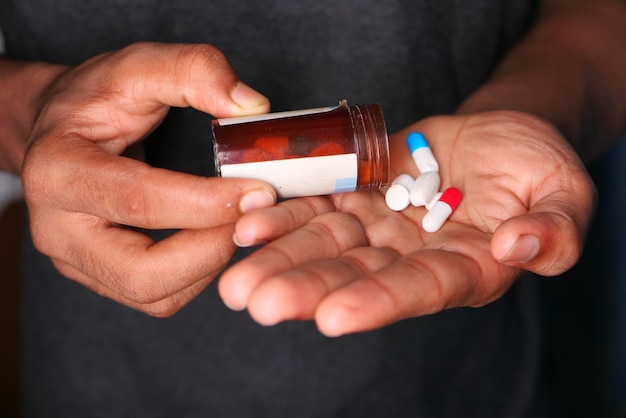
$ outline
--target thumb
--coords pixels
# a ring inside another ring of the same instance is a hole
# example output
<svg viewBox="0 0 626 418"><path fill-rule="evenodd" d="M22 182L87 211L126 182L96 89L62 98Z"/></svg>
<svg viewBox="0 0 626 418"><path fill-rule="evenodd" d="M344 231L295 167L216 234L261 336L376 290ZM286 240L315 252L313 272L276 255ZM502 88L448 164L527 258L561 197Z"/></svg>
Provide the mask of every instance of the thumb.
<svg viewBox="0 0 626 418"><path fill-rule="evenodd" d="M491 242L491 248L492 256L499 262L513 267L520 268L545 276L554 276L565 272L577 262L582 252L584 240L593 209L593 205L589 204L581 206L569 205L567 197L553 195L534 205L528 214L514 217L505 221L496 229Z"/></svg>
<svg viewBox="0 0 626 418"><path fill-rule="evenodd" d="M152 102L156 105L165 105L179 107L192 107L218 117L225 117L264 113L269 111L269 100L239 80L222 52L216 47L205 44L180 44L136 43L120 51L116 63L116 68L123 77L115 77L119 82L128 85L120 87L122 91L132 91L135 100Z"/></svg>

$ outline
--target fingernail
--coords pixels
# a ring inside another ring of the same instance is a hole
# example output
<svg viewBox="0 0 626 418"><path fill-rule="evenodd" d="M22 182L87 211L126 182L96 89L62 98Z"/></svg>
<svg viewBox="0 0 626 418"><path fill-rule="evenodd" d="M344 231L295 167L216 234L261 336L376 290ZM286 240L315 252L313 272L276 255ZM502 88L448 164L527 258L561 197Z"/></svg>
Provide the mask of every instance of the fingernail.
<svg viewBox="0 0 626 418"><path fill-rule="evenodd" d="M233 311L241 311L245 310L245 306L238 306L232 305L224 301L223 300L224 305L229 309Z"/></svg>
<svg viewBox="0 0 626 418"><path fill-rule="evenodd" d="M238 106L244 110L249 110L265 106L269 106L269 100L264 96L244 83L242 82L238 82L230 93L231 97Z"/></svg>
<svg viewBox="0 0 626 418"><path fill-rule="evenodd" d="M525 263L534 259L539 252L540 248L540 241L536 236L530 235L521 235L504 258L499 262L514 262Z"/></svg>
<svg viewBox="0 0 626 418"><path fill-rule="evenodd" d="M270 207L275 204L275 199L273 194L266 190L261 189L249 192L242 197L239 204L239 207L242 213L246 213L253 210L257 209Z"/></svg>
<svg viewBox="0 0 626 418"><path fill-rule="evenodd" d="M244 248L252 245L245 243L241 241L236 234L233 234L232 239L234 243L237 247L238 247Z"/></svg>
<svg viewBox="0 0 626 418"><path fill-rule="evenodd" d="M241 248L246 248L264 244L267 242L265 241L250 241L248 242L245 240L240 239L236 233L232 235L232 239L235 245Z"/></svg>

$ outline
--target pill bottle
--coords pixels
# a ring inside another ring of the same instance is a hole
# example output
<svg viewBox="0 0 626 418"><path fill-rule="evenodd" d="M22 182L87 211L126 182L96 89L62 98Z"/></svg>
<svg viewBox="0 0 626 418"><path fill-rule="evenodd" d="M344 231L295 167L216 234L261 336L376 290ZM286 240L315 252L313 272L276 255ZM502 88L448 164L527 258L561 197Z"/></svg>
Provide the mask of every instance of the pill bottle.
<svg viewBox="0 0 626 418"><path fill-rule="evenodd" d="M254 178L265 181L274 187L280 198L321 195L379 188L387 184L389 168L389 148L387 132L382 111L377 104L349 105L343 99L338 106L294 111L270 113L262 115L217 119L212 121L213 139L216 174L222 177Z"/></svg>

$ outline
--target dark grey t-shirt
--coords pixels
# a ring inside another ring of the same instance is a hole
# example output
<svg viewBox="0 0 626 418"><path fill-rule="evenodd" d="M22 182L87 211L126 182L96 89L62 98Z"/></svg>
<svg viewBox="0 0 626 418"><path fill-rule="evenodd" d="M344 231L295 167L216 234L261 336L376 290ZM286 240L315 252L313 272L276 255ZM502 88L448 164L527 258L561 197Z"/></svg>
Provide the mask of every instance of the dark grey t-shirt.
<svg viewBox="0 0 626 418"><path fill-rule="evenodd" d="M333 339L322 337L311 322L292 322L265 328L253 323L245 312L233 313L223 306L213 285L173 318L157 320L102 298L57 274L49 261L26 242L23 293L23 416L184 417L351 417L492 417L541 416L539 323L534 283L523 279L502 299L482 309L458 309L402 322L377 331ZM4 30L8 57L74 64L98 53L139 41L210 42L223 50L242 79L271 98L274 111L329 105L344 97L353 103L380 102L391 132L427 115L450 112L487 77L495 62L523 33L530 22L535 2L529 0L421 1L318 0L314 1L267 0L262 2L129 0L85 1L3 0L0 5L0 26ZM174 109L159 129L145 143L151 164L202 175L211 175L210 116L191 110Z"/></svg>

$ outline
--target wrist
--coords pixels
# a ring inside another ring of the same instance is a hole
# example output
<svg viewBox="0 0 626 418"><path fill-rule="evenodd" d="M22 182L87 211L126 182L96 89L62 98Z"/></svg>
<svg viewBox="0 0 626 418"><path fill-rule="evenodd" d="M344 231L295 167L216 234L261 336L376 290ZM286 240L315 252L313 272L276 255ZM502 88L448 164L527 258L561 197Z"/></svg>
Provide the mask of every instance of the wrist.
<svg viewBox="0 0 626 418"><path fill-rule="evenodd" d="M462 114L493 110L517 110L537 116L553 124L575 148L581 157L586 160L598 155L610 146L625 128L626 94L626 58L621 53L626 35L623 23L626 12L623 2L607 1L587 2L583 1L555 2L543 10L538 23L527 35L500 63L488 80L459 107L457 113Z"/></svg>
<svg viewBox="0 0 626 418"><path fill-rule="evenodd" d="M493 79L465 100L456 111L457 115L490 111L510 111L519 112L533 116L546 122L553 126L575 147L579 147L582 137L585 118L585 92L581 85L575 84L571 86L559 85L547 70L542 72L528 71L502 76Z"/></svg>

